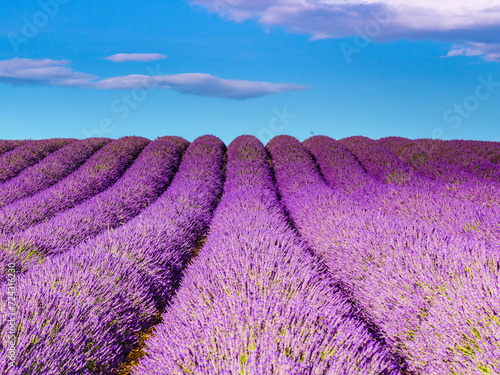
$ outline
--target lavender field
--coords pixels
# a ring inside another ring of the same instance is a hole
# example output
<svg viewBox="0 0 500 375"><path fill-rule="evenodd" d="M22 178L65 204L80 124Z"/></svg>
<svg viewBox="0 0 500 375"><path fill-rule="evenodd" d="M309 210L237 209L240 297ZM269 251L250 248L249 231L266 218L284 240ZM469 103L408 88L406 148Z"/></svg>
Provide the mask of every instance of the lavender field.
<svg viewBox="0 0 500 375"><path fill-rule="evenodd" d="M255 136L243 135L226 145L216 136L204 135L191 142L171 135L152 140L141 137L0 141L0 315L0 373L9 375L46 374L214 374L352 374L369 375L500 374L500 142L450 141L392 137L375 140L359 136L338 140L318 135L301 142L290 136L278 135L264 145Z"/></svg>

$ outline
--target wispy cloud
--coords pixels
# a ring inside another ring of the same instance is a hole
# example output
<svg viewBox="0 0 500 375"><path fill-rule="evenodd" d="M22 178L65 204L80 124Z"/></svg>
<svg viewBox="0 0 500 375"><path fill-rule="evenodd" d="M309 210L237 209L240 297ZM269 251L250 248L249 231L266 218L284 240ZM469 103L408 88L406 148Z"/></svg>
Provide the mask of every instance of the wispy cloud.
<svg viewBox="0 0 500 375"><path fill-rule="evenodd" d="M490 61L500 62L500 44L472 43L467 43L463 45L456 46L448 53L446 57L463 56L479 56L484 58L485 60Z"/></svg>
<svg viewBox="0 0 500 375"><path fill-rule="evenodd" d="M98 77L87 74L73 71L69 66L70 61L66 60L59 60L43 59L44 60L13 58L9 60L0 61L0 82L8 83L16 85L24 85L29 84L40 85L63 86L72 86L78 84L85 84Z"/></svg>
<svg viewBox="0 0 500 375"><path fill-rule="evenodd" d="M460 0L446 1L424 0L259 0L191 0L192 3L203 7L224 17L239 22L249 19L256 19L261 25L283 27L290 32L308 34L314 39L356 36L368 28L375 22L384 24L374 33L367 33L370 38L376 41L386 41L404 38L415 40L431 39L447 42L465 42L491 44L500 43L500 0Z"/></svg>
<svg viewBox="0 0 500 375"><path fill-rule="evenodd" d="M274 83L254 81L223 79L208 74L198 73L191 73L171 75L133 75L104 78L73 71L69 66L69 60L39 60L14 58L10 60L0 61L0 83L5 83L17 85L28 84L106 90L122 90L149 89L153 87L159 87L176 91L185 94L239 100L249 99L284 92L309 89L310 87L302 85L287 83Z"/></svg>
<svg viewBox="0 0 500 375"><path fill-rule="evenodd" d="M156 85L182 93L200 96L242 100L290 91L309 89L308 86L287 83L281 84L253 81L221 79L208 74L198 73L181 74L160 76L133 75L103 79L95 83L93 87L100 89L130 89L147 88Z"/></svg>
<svg viewBox="0 0 500 375"><path fill-rule="evenodd" d="M168 56L162 54L156 53L121 53L106 57L106 59L115 62L128 62L126 61L144 62L153 61L166 59Z"/></svg>

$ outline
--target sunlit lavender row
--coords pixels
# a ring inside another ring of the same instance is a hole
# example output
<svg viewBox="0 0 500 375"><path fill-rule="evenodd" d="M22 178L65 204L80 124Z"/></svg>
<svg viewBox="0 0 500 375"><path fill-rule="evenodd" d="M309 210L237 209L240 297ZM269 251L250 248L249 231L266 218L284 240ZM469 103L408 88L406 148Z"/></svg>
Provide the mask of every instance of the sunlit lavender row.
<svg viewBox="0 0 500 375"><path fill-rule="evenodd" d="M28 163L24 165L21 173L15 178L13 178L3 184L0 197L0 207L5 206L19 199L27 197L37 192L45 189L53 185L81 166L90 156L110 141L110 139L102 138L88 138L90 139L72 142L49 155L45 158L34 165L27 168Z"/></svg>
<svg viewBox="0 0 500 375"><path fill-rule="evenodd" d="M139 213L159 196L174 176L183 153L188 145L187 141L173 137L164 137L150 143L140 154L134 163L116 183L101 193L90 198L70 209L62 211L49 220L30 227L23 231L16 233L0 245L3 251L0 261L4 267L10 263L16 263L18 270L23 271L31 264L40 262L48 256L61 253L77 245L88 237L92 237L107 229L112 229L124 224Z"/></svg>
<svg viewBox="0 0 500 375"><path fill-rule="evenodd" d="M137 343L137 333L151 325L159 311L170 299L185 265L192 255L196 244L207 229L208 222L222 188L222 167L225 145L214 137L205 137L197 140L190 145L171 185L158 199L131 221L115 230L108 231L66 252L51 258L17 279L19 319L18 361L17 366L8 370L6 344L2 346L0 367L5 373L20 374L36 373L51 374L69 373L74 374L108 374L117 370L127 354ZM6 314L8 289L3 283L1 310ZM4 320L2 327L4 340L8 326Z"/></svg>
<svg viewBox="0 0 500 375"><path fill-rule="evenodd" d="M31 196L16 201L10 205L0 208L0 233L4 236L27 228L32 225L45 221L60 211L71 208L89 198L105 190L115 183L133 162L143 148L148 144L149 140L139 137L126 137L109 143L89 158L83 165L68 176L49 188L41 191ZM16 148L11 152L17 152Z"/></svg>
<svg viewBox="0 0 500 375"><path fill-rule="evenodd" d="M163 315L163 322L157 328L155 336L148 344L149 355L133 373L142 374L174 373L233 374L241 373L260 374L358 373L369 374L401 374L401 369L387 346L376 338L331 277L322 270L322 265L293 231L278 199L264 148L256 138L239 137L228 148L225 190L210 227L210 233L203 248L188 270L172 305Z"/></svg>
<svg viewBox="0 0 500 375"><path fill-rule="evenodd" d="M47 139L49 140L33 141L28 141L11 150L0 155L0 183L2 183L18 174L18 173L26 168L35 164L58 149L74 141L74 139ZM9 148L2 144L2 148L7 151Z"/></svg>
<svg viewBox="0 0 500 375"><path fill-rule="evenodd" d="M359 136L338 140L318 135L301 142L290 136L276 136L265 146L254 136L240 136L228 145L210 134L190 142L170 135L151 141L141 137L6 141L0 139L0 315L0 372L7 374L380 374L500 374L500 142L413 140L396 137L374 140Z"/></svg>
<svg viewBox="0 0 500 375"><path fill-rule="evenodd" d="M322 180L314 160L299 142L289 137L277 137L268 144L275 165L276 179L283 201L302 236L319 256L324 259L331 273L346 284L349 291L368 317L382 330L388 342L408 360L413 373L426 374L471 373L481 368L491 371L498 366L500 334L497 318L500 305L497 297L500 291L498 276L498 251L488 246L482 241L458 233L452 234L420 220L411 220L380 210L378 202L371 204L340 188L328 188ZM307 144L312 149L317 150L316 142L324 143L325 139L311 139ZM498 215L491 225L498 227ZM422 206L421 210L433 210Z"/></svg>

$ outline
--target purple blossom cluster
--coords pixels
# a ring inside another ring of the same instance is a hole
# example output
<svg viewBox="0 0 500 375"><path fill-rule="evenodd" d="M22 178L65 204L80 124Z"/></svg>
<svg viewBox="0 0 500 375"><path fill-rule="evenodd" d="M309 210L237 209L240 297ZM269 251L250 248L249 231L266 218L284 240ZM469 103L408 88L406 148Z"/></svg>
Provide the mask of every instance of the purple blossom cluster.
<svg viewBox="0 0 500 375"><path fill-rule="evenodd" d="M418 140L414 142L418 144L425 142L428 149L435 156L446 162L474 175L481 179L491 180L496 182L500 182L500 166L486 159L477 153L474 148L459 140L451 140L447 141L439 140L433 140L430 142L427 140Z"/></svg>
<svg viewBox="0 0 500 375"><path fill-rule="evenodd" d="M57 183L79 167L95 152L111 141L110 139L102 138L90 138L85 140L75 141L63 147L49 155L38 163L30 167L24 169L19 175L0 185L0 207L6 206L19 199L27 197L47 188Z"/></svg>
<svg viewBox="0 0 500 375"><path fill-rule="evenodd" d="M466 145L478 155L489 161L498 165L500 165L500 142L482 141L472 141L470 140L466 141L462 141L462 143Z"/></svg>
<svg viewBox="0 0 500 375"><path fill-rule="evenodd" d="M103 192L87 200L73 208L61 212L49 220L16 233L5 243L0 245L0 265L16 263L18 272L22 272L32 264L40 263L45 257L61 253L77 245L88 237L92 237L107 229L112 229L124 224L139 213L161 195L176 173L183 154L190 143L181 138L175 137L163 137L147 145L134 163L115 184Z"/></svg>
<svg viewBox="0 0 500 375"><path fill-rule="evenodd" d="M140 137L76 140L67 139L10 141L0 140L0 202L0 358L0 374L118 374L130 367L133 374L399 374L403 375L500 374L500 142L419 140L391 137L375 140L358 136L337 140L318 135L301 142L290 136L275 137L265 147L253 136L240 136L227 147L215 136L205 135L190 143L180 137L164 137L151 141ZM152 336L142 344L146 333L155 328ZM135 351L144 344L142 355Z"/></svg>
<svg viewBox="0 0 500 375"><path fill-rule="evenodd" d="M408 164L415 170L422 175L431 180L439 180L454 183L458 181L464 181L470 179L471 175L465 171L447 162L432 152L427 145L422 142L418 143L409 139L398 137L387 137L376 141L382 146L390 151L404 162Z"/></svg>
<svg viewBox="0 0 500 375"><path fill-rule="evenodd" d="M3 183L15 176L24 169L37 163L51 153L68 144L75 141L74 139L63 139L55 138L51 139L34 141L28 141L11 150L0 155L0 183ZM3 147L7 150L10 146L6 146Z"/></svg>
<svg viewBox="0 0 500 375"><path fill-rule="evenodd" d="M373 185L373 181L359 161L345 145L340 142L325 136L315 136L305 140L303 144L314 157L317 162L320 172L330 187L341 188L349 192L352 192L363 187Z"/></svg>
<svg viewBox="0 0 500 375"><path fill-rule="evenodd" d="M89 158L82 166L54 185L29 197L17 201L10 205L0 208L0 235L5 236L22 230L53 217L56 213L73 207L87 199L105 190L115 183L133 162L140 152L150 141L140 137L124 137L109 143Z"/></svg>
<svg viewBox="0 0 500 375"><path fill-rule="evenodd" d="M17 147L22 145L29 141L25 140L0 140L0 155L1 155L12 150Z"/></svg>
<svg viewBox="0 0 500 375"><path fill-rule="evenodd" d="M372 177L384 183L394 183L403 185L409 180L415 177L412 169L407 165L396 157L388 150L367 137L357 136L342 139L338 141L351 150L359 160L362 160L362 165Z"/></svg>
<svg viewBox="0 0 500 375"><path fill-rule="evenodd" d="M473 202L481 206L496 207L500 206L500 189L498 185L500 173L500 167L486 160L479 157L465 144L458 141L436 141L422 139L415 141L403 138L392 137L377 141L398 155L397 156L403 161L410 165L419 173L432 180L437 180L446 184L438 184L439 188L446 188L453 194L455 199ZM456 155L462 162L452 162L451 155ZM444 158L445 153L448 157Z"/></svg>
<svg viewBox="0 0 500 375"><path fill-rule="evenodd" d="M235 139L228 148L224 194L216 210L206 242L189 268L171 305L163 315L163 321L156 329L154 337L146 342L146 355L132 373L142 375L183 373L200 374L403 374L402 369L390 350L358 315L357 311L332 278L325 273L318 258L313 255L293 230L279 200L264 147L254 136L242 136Z"/></svg>
<svg viewBox="0 0 500 375"><path fill-rule="evenodd" d="M379 210L340 187L329 188L322 179L312 156L295 138L280 136L270 141L267 147L272 157L276 180L282 199L297 229L316 254L322 258L333 277L343 283L346 290L360 307L361 314L381 329L381 333L388 343L399 352L409 365L412 374L461 374L494 373L500 369L500 326L499 322L500 302L500 264L498 260L498 248L488 247L481 241L444 231L422 220L408 220ZM312 149L319 148L313 143L323 141L317 138L306 142ZM384 169L375 162L373 169L380 170Z"/></svg>
<svg viewBox="0 0 500 375"><path fill-rule="evenodd" d="M207 229L222 189L225 145L215 136L204 136L197 139L188 147L170 187L155 201L129 222L114 230L107 231L61 254L54 256L17 279L17 287L19 310L15 366L8 369L6 354L7 322L1 322L0 370L7 374L111 374L116 372L125 357L138 342L138 333L150 326L171 298L177 287L184 268L194 254L195 246ZM5 315L7 307L7 287L4 283L1 288L0 312ZM176 147L183 148L186 142L178 139Z"/></svg>
<svg viewBox="0 0 500 375"><path fill-rule="evenodd" d="M418 171L413 170L404 161L399 159L396 155L373 140L363 137L353 137L338 141L325 137L313 137L309 140L317 145L313 151L314 157L318 156L318 164L326 182L329 183L332 175L345 174L343 170L334 167L331 156L320 156L319 150L333 147L339 143L349 145L349 150L367 173L376 182L367 185L362 189L357 189L355 196L366 204L381 212L399 216L407 220L419 219L454 234L458 233L478 240L498 243L500 238L500 228L497 224L496 218L500 215L500 210L498 206L482 204L463 198L470 189L453 189L439 181L432 180ZM351 186L357 186L355 175L346 174L347 184L352 181ZM345 152L337 157L350 157ZM479 187L473 185L477 192ZM474 195L479 199L480 193ZM402 178L397 176L407 176Z"/></svg>
<svg viewBox="0 0 500 375"><path fill-rule="evenodd" d="M305 140L303 144L317 163L318 170L326 183L333 189L342 189L354 197L359 200L365 200L366 204L371 204L376 196L377 199L387 194L390 187L371 176L361 164L357 157L342 143L329 137L323 136L314 136Z"/></svg>
<svg viewBox="0 0 500 375"><path fill-rule="evenodd" d="M498 196L498 185L491 184L487 187L474 179L471 175L467 174L469 179L458 186L448 184L451 178L437 179L426 175L417 168L404 185L388 183L371 184L358 191L356 195L357 200L364 199L365 203L374 209L410 220L419 219L439 228L454 234L460 234L474 240L487 242L488 246L497 247L500 242L500 228L497 224L497 219L500 214L500 207L492 203L494 196ZM377 142L366 138L364 142L365 153L370 150L374 153L368 165L389 164L391 159L397 159L396 155L387 150L383 151L377 143L383 143L384 139ZM340 142L327 137L313 137L303 143L308 145L315 144L313 152L315 158L318 154L319 150L332 147ZM318 164L327 184L329 175L342 174L342 170L324 166L332 165L331 158L327 152L327 156L317 158ZM449 164L440 162L440 174L457 176L456 168ZM410 140L394 137L395 151L407 145ZM365 164L364 158L357 148L351 146L353 151L359 158L353 155L360 163ZM356 186L355 178L348 174L346 178L352 181L351 185ZM398 162L406 162L404 159Z"/></svg>

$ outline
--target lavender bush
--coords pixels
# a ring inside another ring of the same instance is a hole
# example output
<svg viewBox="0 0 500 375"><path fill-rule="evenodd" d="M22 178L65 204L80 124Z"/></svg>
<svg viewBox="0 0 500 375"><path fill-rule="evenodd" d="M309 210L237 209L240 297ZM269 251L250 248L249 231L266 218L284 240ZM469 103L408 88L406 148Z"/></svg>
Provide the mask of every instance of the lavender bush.
<svg viewBox="0 0 500 375"><path fill-rule="evenodd" d="M500 142L482 141L467 141L459 141L464 144L468 147L479 156L489 161L498 165L500 164Z"/></svg>
<svg viewBox="0 0 500 375"><path fill-rule="evenodd" d="M12 150L17 147L22 145L29 141L25 140L0 140L0 155L1 155Z"/></svg>
<svg viewBox="0 0 500 375"><path fill-rule="evenodd" d="M276 193L264 147L255 137L243 136L233 141L229 147L223 198L217 208L206 243L189 269L171 306L163 316L163 322L157 327L154 337L147 342L147 356L134 371L135 374L351 374L401 374L400 367L388 348L374 336L336 285L322 270L321 264L290 227Z"/></svg>
<svg viewBox="0 0 500 375"><path fill-rule="evenodd" d="M149 144L141 153L135 162L117 182L108 189L71 209L61 212L51 219L20 232L16 233L7 241L0 246L3 251L0 256L0 262L6 270L8 263L16 263L18 273L23 272L31 264L36 264L48 256L63 252L75 246L88 237L92 237L107 229L115 228L125 223L138 214L161 194L172 179L176 172L182 155L189 143L181 138L175 137L163 137Z"/></svg>
<svg viewBox="0 0 500 375"><path fill-rule="evenodd" d="M497 252L481 243L458 235L453 236L421 221L403 221L399 218L374 210L364 202L360 202L341 189L330 190L323 181L312 158L299 142L290 137L280 136L271 140L267 147L271 153L278 187L284 203L301 234L317 254L323 258L331 274L343 282L354 300L362 306L362 312L380 328L388 343L399 350L408 363L413 374L439 374L448 373L473 374L482 371L492 373L499 369L500 335L498 321L499 301L496 297L499 293L499 270Z"/></svg>
<svg viewBox="0 0 500 375"><path fill-rule="evenodd" d="M151 324L161 308L163 308L175 290L183 269L193 253L196 243L207 228L222 188L222 171L225 145L214 136L204 136L195 140L188 148L171 186L152 204L127 224L98 236L60 255L51 258L17 280L19 315L16 366L7 370L6 349L7 323L2 321L2 345L0 349L0 368L7 374L43 373L48 375L65 373L84 374L114 374L126 355L137 342L137 333ZM7 307L7 288L5 283L1 292L0 312L5 315Z"/></svg>
<svg viewBox="0 0 500 375"><path fill-rule="evenodd" d="M446 188L444 194L451 195L456 199L462 201L470 201L480 206L495 207L500 206L500 189L497 182L498 178L494 178L495 172L491 172L498 167L483 159L477 162L477 158L470 158L471 151L465 152L451 143L443 144L452 148L446 152L461 155L464 165L457 163L448 163L441 155L444 147L436 147L442 144L435 141L425 140L413 141L399 138L379 139L384 146L396 153L401 160L408 163L419 173L430 179L447 183L438 185L441 189ZM468 158L470 163L475 160L478 169L477 173L466 167ZM490 168L491 179L484 179L484 168Z"/></svg>
<svg viewBox="0 0 500 375"><path fill-rule="evenodd" d="M495 220L500 214L499 208L476 201L472 202L464 198L466 190L453 189L439 181L435 181L412 169L403 161L399 159L391 152L375 142L365 137L352 137L339 141L347 145L366 170L375 180L384 185L383 189L371 187L365 198L367 204L378 205L381 212L399 215L409 220L419 218L430 224L453 233L457 233L483 241L493 241L497 242L500 238L500 229ZM474 195L479 198L479 194ZM325 143L324 139L321 143Z"/></svg>
<svg viewBox="0 0 500 375"><path fill-rule="evenodd" d="M500 373L500 194L496 176L499 142L411 140L393 136L376 141L360 136L338 141L318 135L301 143L289 136L274 137L265 148L254 136L239 136L228 148L215 136L202 136L190 144L179 137L163 137L152 142L143 138L24 141L0 141L0 163L11 160L10 178L0 184L0 227L0 316L0 372L7 374L125 374L131 365L133 374L391 374L418 375ZM43 157L38 151L61 143ZM156 327L151 336L140 352L146 334Z"/></svg>
<svg viewBox="0 0 500 375"><path fill-rule="evenodd" d="M49 140L32 141L28 141L9 151L0 155L0 183L4 182L15 176L24 169L38 162L49 154L66 145L74 141L74 139L47 139Z"/></svg>
<svg viewBox="0 0 500 375"><path fill-rule="evenodd" d="M84 140L72 142L49 155L37 164L25 169L16 177L0 185L0 207L5 206L19 199L27 197L47 188L53 185L81 166L90 156L110 141L110 139L102 138L92 138Z"/></svg>
<svg viewBox="0 0 500 375"><path fill-rule="evenodd" d="M45 221L60 211L68 209L101 192L108 188L119 179L119 178L133 162L143 148L148 144L149 140L139 137L124 137L106 145L89 159L79 168L64 179L52 186L30 197L19 200L8 206L0 208L0 234L5 236L25 229L32 225Z"/></svg>
<svg viewBox="0 0 500 375"><path fill-rule="evenodd" d="M481 179L491 180L496 182L500 182L500 166L478 155L477 151L462 142L458 140L443 141L435 140L428 146L432 150L432 154L437 156L444 161L461 168L462 169ZM416 141L416 143L420 143L422 141Z"/></svg>

